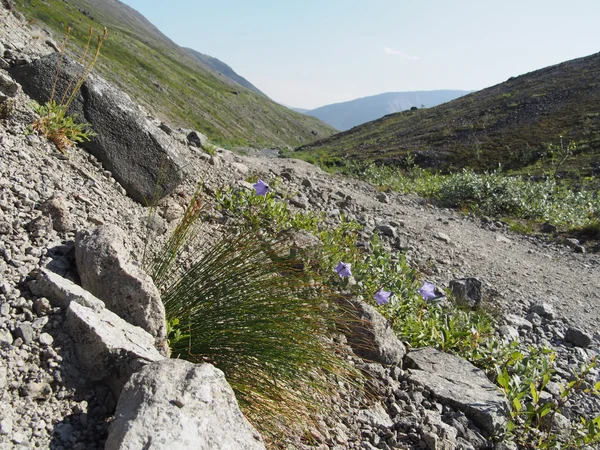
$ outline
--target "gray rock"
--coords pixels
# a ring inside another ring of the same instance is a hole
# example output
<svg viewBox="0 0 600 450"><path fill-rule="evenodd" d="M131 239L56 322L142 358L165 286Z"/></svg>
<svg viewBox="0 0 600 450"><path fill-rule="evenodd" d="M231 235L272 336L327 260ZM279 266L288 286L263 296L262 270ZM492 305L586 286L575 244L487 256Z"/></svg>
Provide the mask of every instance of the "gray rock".
<svg viewBox="0 0 600 450"><path fill-rule="evenodd" d="M13 337L10 331L4 329L0 329L0 346L6 347L12 345L14 341Z"/></svg>
<svg viewBox="0 0 600 450"><path fill-rule="evenodd" d="M177 141L170 137L144 115L135 103L123 92L110 85L104 80L92 74L88 76L71 105L68 112L89 123L97 134L88 142L81 143L84 147L101 161L103 165L125 189L128 195L143 205L159 199L172 192L182 182L186 175L184 169L186 164L181 155L182 147ZM10 68L10 74L21 83L24 91L41 104L48 101L52 92L58 62L60 55L55 53L43 57L26 66ZM60 67L57 85L57 98L63 94L72 79L78 77L83 69L79 64L65 58Z"/></svg>
<svg viewBox="0 0 600 450"><path fill-rule="evenodd" d="M17 93L19 89L19 85L9 76L4 73L0 73L0 92L10 97L14 97Z"/></svg>
<svg viewBox="0 0 600 450"><path fill-rule="evenodd" d="M164 306L161 300L160 294L149 275L131 262L124 234L117 226L109 225L95 228L89 231L78 233L76 237L75 250L76 261L82 287L105 302L107 308L134 325L139 326L153 335L156 339L157 347L167 356L168 348L166 344L166 323Z"/></svg>
<svg viewBox="0 0 600 450"><path fill-rule="evenodd" d="M188 144L195 147L205 149L205 148L208 143L209 142L207 137L203 134L197 131L193 130L192 130L186 136Z"/></svg>
<svg viewBox="0 0 600 450"><path fill-rule="evenodd" d="M360 410L358 413L357 420L361 423L368 425L374 428L389 428L393 426L393 422L381 404L379 402L373 406L367 409Z"/></svg>
<svg viewBox="0 0 600 450"><path fill-rule="evenodd" d="M6 388L7 384L7 368L3 359L0 359L0 391L2 391Z"/></svg>
<svg viewBox="0 0 600 450"><path fill-rule="evenodd" d="M67 308L71 302L75 302L98 311L105 307L104 303L90 293L71 281L45 268L43 268L38 271L35 279L30 282L28 286L34 295L42 297L47 297L53 305L63 308Z"/></svg>
<svg viewBox="0 0 600 450"><path fill-rule="evenodd" d="M306 187L310 189L314 188L314 184L310 179L304 178L301 183L302 185L302 186Z"/></svg>
<svg viewBox="0 0 600 450"><path fill-rule="evenodd" d="M549 320L553 320L556 317L554 309L550 304L544 302L532 305L529 310L530 313L534 313L541 317Z"/></svg>
<svg viewBox="0 0 600 450"><path fill-rule="evenodd" d="M81 305L75 302L71 302L67 310L66 319L66 327L75 344L77 354L81 368L88 380L94 382L101 381L109 385L117 397L130 376L148 362L155 362L164 358L154 347L154 338L144 330L128 323L107 309L96 311Z"/></svg>
<svg viewBox="0 0 600 450"><path fill-rule="evenodd" d="M404 345L396 336L391 326L385 318L370 305L360 300L352 298L347 298L342 301L344 305L350 308L353 317L349 324L348 343L356 354L362 358L382 364L389 365L401 365L403 357L406 353L406 349Z"/></svg>
<svg viewBox="0 0 600 450"><path fill-rule="evenodd" d="M447 234L440 232L438 232L433 236L437 239L446 243L446 244L450 244L451 243L451 239Z"/></svg>
<svg viewBox="0 0 600 450"><path fill-rule="evenodd" d="M51 346L54 341L54 339L50 334L46 333L41 333L38 340L43 346Z"/></svg>
<svg viewBox="0 0 600 450"><path fill-rule="evenodd" d="M457 279L450 281L450 288L454 296L458 302L472 308L477 307L481 303L482 297L481 289L482 285L481 281L476 278L464 278L460 279Z"/></svg>
<svg viewBox="0 0 600 450"><path fill-rule="evenodd" d="M565 340L570 343L578 347L586 348L590 345L592 340L592 336L584 331L573 327L569 327L565 334Z"/></svg>
<svg viewBox="0 0 600 450"><path fill-rule="evenodd" d="M112 450L136 450L144 448L189 450L237 449L244 450L265 449L260 436L241 413L233 392L221 371L206 363L197 365L181 360L165 360L146 366L133 376L125 386L119 399L114 419L110 426L105 448Z"/></svg>
<svg viewBox="0 0 600 450"><path fill-rule="evenodd" d="M25 344L29 344L33 341L35 334L34 330L30 323L22 323L16 327L15 332L15 336L22 339Z"/></svg>
<svg viewBox="0 0 600 450"><path fill-rule="evenodd" d="M528 331L533 330L533 324L526 319L516 315L512 314L505 315L505 320L507 324L514 327L518 329L524 329Z"/></svg>
<svg viewBox="0 0 600 450"><path fill-rule="evenodd" d="M499 329L500 334L509 341L518 341L519 339L519 334L517 329L509 325L502 325Z"/></svg>
<svg viewBox="0 0 600 450"><path fill-rule="evenodd" d="M404 360L408 368L408 379L412 382L427 388L438 401L461 411L482 429L491 435L501 434L508 421L507 417L509 409L507 400L497 387L489 381L483 372L462 358L428 347L409 352Z"/></svg>
<svg viewBox="0 0 600 450"><path fill-rule="evenodd" d="M382 192L378 194L377 194L376 198L379 202L384 203L389 203L389 198L387 194L383 192Z"/></svg>
<svg viewBox="0 0 600 450"><path fill-rule="evenodd" d="M548 222L545 222L541 227L541 231L547 233L553 233L557 232L557 227L554 225Z"/></svg>
<svg viewBox="0 0 600 450"><path fill-rule="evenodd" d="M375 227L375 231L379 231L382 235L392 238L395 238L397 233L395 228L389 225L383 224Z"/></svg>
<svg viewBox="0 0 600 450"><path fill-rule="evenodd" d="M63 197L55 197L43 204L41 210L51 217L53 229L58 232L64 232L73 230L74 226L69 213L69 206Z"/></svg>

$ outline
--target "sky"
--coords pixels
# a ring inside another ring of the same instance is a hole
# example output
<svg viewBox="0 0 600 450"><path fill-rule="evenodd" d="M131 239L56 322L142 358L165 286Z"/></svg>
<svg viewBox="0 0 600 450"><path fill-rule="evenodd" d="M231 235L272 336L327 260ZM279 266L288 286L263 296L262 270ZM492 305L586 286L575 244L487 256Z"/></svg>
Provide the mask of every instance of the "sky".
<svg viewBox="0 0 600 450"><path fill-rule="evenodd" d="M219 0L121 0L141 13L174 42L220 59L274 100L288 106L308 109L386 92L446 89L477 90L500 83L514 76L600 51L600 0Z"/></svg>

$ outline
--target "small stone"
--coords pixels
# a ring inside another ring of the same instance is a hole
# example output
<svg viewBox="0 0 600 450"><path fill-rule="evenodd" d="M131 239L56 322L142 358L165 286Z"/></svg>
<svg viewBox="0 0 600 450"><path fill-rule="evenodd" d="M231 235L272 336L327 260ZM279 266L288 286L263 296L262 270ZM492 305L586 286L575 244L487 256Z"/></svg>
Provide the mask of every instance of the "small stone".
<svg viewBox="0 0 600 450"><path fill-rule="evenodd" d="M34 330L30 323L23 323L15 329L15 336L22 339L24 344L28 344L33 341L34 337Z"/></svg>
<svg viewBox="0 0 600 450"><path fill-rule="evenodd" d="M302 182L302 186L306 187L310 189L312 189L314 186L313 182L309 179L303 179Z"/></svg>
<svg viewBox="0 0 600 450"><path fill-rule="evenodd" d="M434 235L434 237L437 239L447 244L449 244L451 243L451 239L447 234L440 232L439 232Z"/></svg>
<svg viewBox="0 0 600 450"><path fill-rule="evenodd" d="M35 300L33 306L34 311L35 311L38 316L43 316L47 315L51 312L52 308L50 302L47 298L43 297Z"/></svg>
<svg viewBox="0 0 600 450"><path fill-rule="evenodd" d="M534 313L541 317L552 321L555 317L555 313L554 308L549 304L544 302L532 305L529 310L530 313Z"/></svg>
<svg viewBox="0 0 600 450"><path fill-rule="evenodd" d="M8 435L12 434L13 426L13 422L12 417L8 416L0 420L0 435Z"/></svg>
<svg viewBox="0 0 600 450"><path fill-rule="evenodd" d="M545 233L553 233L557 232L557 228L555 225L551 224L548 222L547 222L541 226L541 231Z"/></svg>
<svg viewBox="0 0 600 450"><path fill-rule="evenodd" d="M516 315L512 314L508 314L505 318L506 323L518 329L524 329L528 331L533 330L533 324L526 319Z"/></svg>
<svg viewBox="0 0 600 450"><path fill-rule="evenodd" d="M509 325L502 325L499 329L500 334L504 337L509 341L518 341L519 339L519 334L517 329Z"/></svg>
<svg viewBox="0 0 600 450"><path fill-rule="evenodd" d="M389 203L389 198L387 194L383 192L382 192L378 194L377 194L376 198L379 202L384 203Z"/></svg>
<svg viewBox="0 0 600 450"><path fill-rule="evenodd" d="M389 225L383 224L375 227L375 231L378 231L385 236L392 238L396 238L396 229Z"/></svg>
<svg viewBox="0 0 600 450"><path fill-rule="evenodd" d="M40 345L41 344L45 346L51 346L53 343L54 339L50 334L46 333L42 333L39 338Z"/></svg>
<svg viewBox="0 0 600 450"><path fill-rule="evenodd" d="M578 347L587 348L591 343L592 339L591 335L579 329L573 327L569 327L566 332L565 336L565 340L570 343Z"/></svg>
<svg viewBox="0 0 600 450"><path fill-rule="evenodd" d="M13 342L13 337L9 330L0 329L0 346L9 346L14 343Z"/></svg>

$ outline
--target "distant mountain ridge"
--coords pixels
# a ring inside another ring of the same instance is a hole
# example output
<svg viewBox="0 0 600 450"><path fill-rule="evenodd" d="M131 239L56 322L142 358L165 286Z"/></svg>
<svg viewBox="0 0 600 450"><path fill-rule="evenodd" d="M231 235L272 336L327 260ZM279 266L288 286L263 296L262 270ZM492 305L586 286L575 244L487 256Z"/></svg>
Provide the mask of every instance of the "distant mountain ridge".
<svg viewBox="0 0 600 450"><path fill-rule="evenodd" d="M358 125L378 119L386 115L411 109L413 107L421 108L422 106L431 107L453 100L473 91L455 90L434 90L430 91L390 92L334 104L327 105L305 112L305 114L315 117L341 131L346 131Z"/></svg>
<svg viewBox="0 0 600 450"><path fill-rule="evenodd" d="M465 168L480 170L495 170L500 167L521 172L530 176L554 173L561 149L575 143L576 148L560 167L560 177L573 179L580 183L596 183L600 185L600 52L592 55L561 63L518 76L509 78L506 82L472 93L435 107L395 113L297 149L296 155L318 155L321 160L336 164L341 161L352 160L399 166L409 161L420 166L446 171L453 171Z"/></svg>
<svg viewBox="0 0 600 450"><path fill-rule="evenodd" d="M216 58L199 52L193 49L184 47L184 49L201 62L212 69L218 72L242 86L254 92L267 97L266 95L246 79L235 72L230 66Z"/></svg>

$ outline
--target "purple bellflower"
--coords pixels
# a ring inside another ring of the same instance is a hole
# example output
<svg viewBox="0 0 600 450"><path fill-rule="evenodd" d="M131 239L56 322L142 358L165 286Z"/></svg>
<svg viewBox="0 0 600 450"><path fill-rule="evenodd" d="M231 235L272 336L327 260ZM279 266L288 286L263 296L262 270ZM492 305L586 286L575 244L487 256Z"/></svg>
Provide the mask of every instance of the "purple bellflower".
<svg viewBox="0 0 600 450"><path fill-rule="evenodd" d="M263 196L267 194L270 188L268 184L263 181L263 180L259 179L253 186L257 195L262 196Z"/></svg>
<svg viewBox="0 0 600 450"><path fill-rule="evenodd" d="M437 296L435 292L435 285L431 283L426 281L423 285L418 291L418 292L423 298L426 301L433 299L435 299Z"/></svg>
<svg viewBox="0 0 600 450"><path fill-rule="evenodd" d="M383 305L381 304L389 303L389 299L392 294L391 292L385 291L381 289L375 294L374 298L378 305Z"/></svg>
<svg viewBox="0 0 600 450"><path fill-rule="evenodd" d="M341 278L348 277L352 276L351 269L350 270L351 265L348 263L340 262L336 267L334 270L340 277Z"/></svg>

